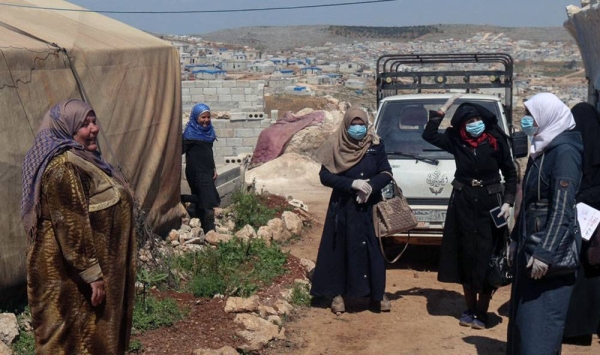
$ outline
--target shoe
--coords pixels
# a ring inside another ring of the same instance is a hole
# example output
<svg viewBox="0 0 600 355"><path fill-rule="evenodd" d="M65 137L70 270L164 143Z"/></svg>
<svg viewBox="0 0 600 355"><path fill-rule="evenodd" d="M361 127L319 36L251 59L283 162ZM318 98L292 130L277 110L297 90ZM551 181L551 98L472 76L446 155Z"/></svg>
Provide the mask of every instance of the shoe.
<svg viewBox="0 0 600 355"><path fill-rule="evenodd" d="M470 310L467 310L463 312L459 319L459 325L464 326L472 326L473 323L475 318L474 313L474 312Z"/></svg>
<svg viewBox="0 0 600 355"><path fill-rule="evenodd" d="M474 329L484 329L486 328L487 318L487 314L486 314L478 312L474 314L474 318L472 324L471 322L471 327Z"/></svg>
<svg viewBox="0 0 600 355"><path fill-rule="evenodd" d="M391 303L387 296L385 295L384 294L383 299L380 303L380 311L383 312L390 312L391 310Z"/></svg>
<svg viewBox="0 0 600 355"><path fill-rule="evenodd" d="M343 297L340 295L334 297L331 306L331 311L336 314L345 312L345 306Z"/></svg>

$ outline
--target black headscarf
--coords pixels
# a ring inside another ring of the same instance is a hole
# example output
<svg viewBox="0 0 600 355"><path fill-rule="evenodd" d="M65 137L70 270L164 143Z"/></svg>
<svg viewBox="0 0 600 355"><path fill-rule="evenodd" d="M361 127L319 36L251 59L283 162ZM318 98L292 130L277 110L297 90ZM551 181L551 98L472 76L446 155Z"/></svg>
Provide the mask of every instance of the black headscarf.
<svg viewBox="0 0 600 355"><path fill-rule="evenodd" d="M451 124L456 130L460 130L464 121L468 120L475 117L480 117L486 126L486 130L490 129L497 124L497 118L495 114L486 108L478 104L465 102L458 107L455 112L451 120Z"/></svg>
<svg viewBox="0 0 600 355"><path fill-rule="evenodd" d="M600 184L600 114L593 105L586 102L582 102L574 106L571 110L576 123L574 130L581 132L584 147L583 160L583 176L580 189L581 191Z"/></svg>

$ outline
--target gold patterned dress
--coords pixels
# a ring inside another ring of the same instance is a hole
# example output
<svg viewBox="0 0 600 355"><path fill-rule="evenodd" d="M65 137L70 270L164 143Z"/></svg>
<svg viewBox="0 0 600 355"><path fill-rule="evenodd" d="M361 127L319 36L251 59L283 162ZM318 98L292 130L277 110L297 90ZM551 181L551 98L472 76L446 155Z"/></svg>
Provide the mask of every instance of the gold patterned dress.
<svg viewBox="0 0 600 355"><path fill-rule="evenodd" d="M132 196L125 188L94 165L67 151L55 157L48 165L43 175L41 194L41 213L34 242L29 247L27 257L27 278L29 303L31 310L36 343L36 354L123 354L128 348L132 317L134 297L136 242L134 228ZM103 302L94 308L91 303L91 288L89 283L102 277L106 294Z"/></svg>

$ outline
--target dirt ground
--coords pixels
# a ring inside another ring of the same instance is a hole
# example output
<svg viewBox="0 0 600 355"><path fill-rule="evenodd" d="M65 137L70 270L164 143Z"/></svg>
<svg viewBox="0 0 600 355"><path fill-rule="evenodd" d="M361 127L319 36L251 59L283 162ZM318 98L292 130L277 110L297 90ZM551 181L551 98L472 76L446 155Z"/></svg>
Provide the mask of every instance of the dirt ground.
<svg viewBox="0 0 600 355"><path fill-rule="evenodd" d="M269 343L260 355L424 354L505 354L508 310L509 287L499 288L491 303L489 329L477 330L458 326L458 317L465 308L460 285L438 283L436 279L437 260L439 248L434 246L410 246L398 264L388 265L386 291L392 303L392 311L388 313L374 313L368 309L368 299L351 299L346 302L347 313L337 316L330 312L328 300L316 300L311 308L301 308L285 320L286 339ZM190 310L186 319L170 327L147 332L133 337L141 341L145 354L191 354L195 349L206 348L217 349L225 345L236 347L243 342L235 333L238 328L232 321L234 316L224 312L225 301L221 299L197 299L188 294L165 294L177 299L179 304ZM302 274L299 257L315 261L322 231L330 190L313 182L302 186L292 185L274 185L264 187L268 192L296 198L304 202L313 218L312 225L301 238L288 247L291 256L286 268L290 271L261 292L261 296L273 297ZM591 347L563 345L563 354L600 354L600 342L596 336ZM390 254L397 252L401 246L388 246Z"/></svg>
<svg viewBox="0 0 600 355"><path fill-rule="evenodd" d="M460 285L437 283L436 276L438 247L424 247L410 246L398 264L388 266L386 291L392 303L392 311L388 313L374 313L368 309L368 299L357 299L346 302L348 312L338 316L330 312L328 302L318 301L314 306L299 313L286 324L287 340L272 343L263 355L295 354L299 355L384 354L505 354L510 287L500 288L491 300L489 329L479 330L458 326L458 317L465 308ZM310 212L316 219L310 232L291 247L291 253L297 257L315 260L330 192L329 188L312 186L309 190L286 191L286 193L304 201ZM600 342L596 336L591 347L583 347L568 345L563 346L563 354L600 354ZM389 251L393 252L400 247L396 246Z"/></svg>

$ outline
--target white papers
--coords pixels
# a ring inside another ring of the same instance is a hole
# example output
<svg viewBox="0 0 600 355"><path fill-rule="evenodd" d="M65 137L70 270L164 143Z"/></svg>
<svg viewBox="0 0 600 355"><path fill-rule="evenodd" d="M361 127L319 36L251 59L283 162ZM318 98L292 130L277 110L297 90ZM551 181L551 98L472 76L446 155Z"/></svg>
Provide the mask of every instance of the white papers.
<svg viewBox="0 0 600 355"><path fill-rule="evenodd" d="M597 210L584 203L579 203L576 205L577 211L577 218L582 235L582 238L586 240L590 240L597 227L600 222L600 211Z"/></svg>

